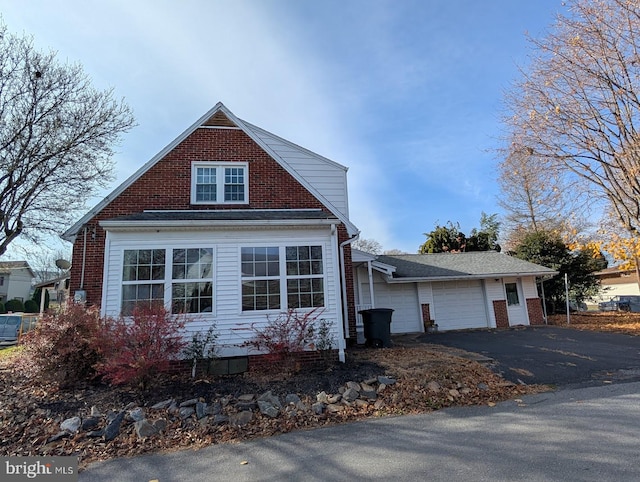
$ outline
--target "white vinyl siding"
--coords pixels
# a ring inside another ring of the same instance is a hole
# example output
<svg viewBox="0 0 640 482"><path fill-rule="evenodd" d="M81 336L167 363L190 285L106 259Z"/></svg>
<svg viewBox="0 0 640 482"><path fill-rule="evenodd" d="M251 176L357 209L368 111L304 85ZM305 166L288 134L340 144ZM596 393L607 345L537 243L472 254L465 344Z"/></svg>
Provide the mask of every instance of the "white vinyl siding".
<svg viewBox="0 0 640 482"><path fill-rule="evenodd" d="M321 246L323 255L324 306L321 310L321 317L332 322L335 338L340 340L342 321L339 284L338 254L335 248L337 244L329 226L320 228L257 230L246 229L206 231L178 231L137 233L108 231L105 255L105 271L102 313L113 317L119 314L121 303L123 253L125 249L136 249L142 246L146 249L167 249L174 246L184 248L213 247L213 264L214 268L213 283L213 311L193 315L193 320L188 326L188 330L205 329L214 322L219 335L217 342L222 348L220 356L246 355L248 350L241 345L253 335L252 327L258 327L267 323L269 318L287 309L261 312L243 312L241 296L242 283L240 246Z"/></svg>
<svg viewBox="0 0 640 482"><path fill-rule="evenodd" d="M348 204L346 168L337 163L289 142L255 126L251 126L251 130L259 137L262 142L276 153L302 178L311 186L315 188L323 198L341 213L348 217Z"/></svg>

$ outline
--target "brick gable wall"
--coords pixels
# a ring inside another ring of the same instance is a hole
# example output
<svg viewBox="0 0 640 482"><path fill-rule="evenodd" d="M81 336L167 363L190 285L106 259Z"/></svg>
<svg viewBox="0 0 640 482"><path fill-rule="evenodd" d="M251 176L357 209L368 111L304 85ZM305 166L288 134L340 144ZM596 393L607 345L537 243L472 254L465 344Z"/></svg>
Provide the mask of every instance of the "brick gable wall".
<svg viewBox="0 0 640 482"><path fill-rule="evenodd" d="M73 248L70 288L71 294L80 289L82 277L88 304L101 305L104 260L105 231L98 224L102 220L149 210L276 209L321 209L329 213L325 206L309 192L240 129L201 129L197 130L159 161L87 223L86 229L79 232ZM249 204L191 205L191 161L248 162ZM355 314L350 249L345 249L345 260L347 279L347 298L349 305L349 323L352 328L352 336L355 337ZM339 243L348 239L346 227L339 225ZM85 259L83 273L83 250Z"/></svg>

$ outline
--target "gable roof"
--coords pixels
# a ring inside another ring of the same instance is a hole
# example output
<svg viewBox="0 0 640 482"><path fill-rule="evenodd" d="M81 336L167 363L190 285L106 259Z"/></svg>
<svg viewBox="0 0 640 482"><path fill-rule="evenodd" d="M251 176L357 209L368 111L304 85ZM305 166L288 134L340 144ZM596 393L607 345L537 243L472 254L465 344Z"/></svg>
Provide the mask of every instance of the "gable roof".
<svg viewBox="0 0 640 482"><path fill-rule="evenodd" d="M386 281L393 282L432 281L512 277L527 276L550 276L559 274L554 270L507 255L493 251L484 252L449 253L427 254L389 255L378 256L375 261L396 267L391 277Z"/></svg>
<svg viewBox="0 0 640 482"><path fill-rule="evenodd" d="M348 207L339 208L329 201L327 193L310 183L296 168L292 167L296 160L311 160L318 163L329 165L346 173L346 167L294 144L271 133L238 118L219 101L213 108L206 113L115 189L66 231L62 234L61 238L71 241L88 221L95 216L106 206L193 133L197 128L204 127L239 128L246 134L316 198L345 225L350 236L356 235L360 231L348 220ZM346 196L346 184L344 188Z"/></svg>
<svg viewBox="0 0 640 482"><path fill-rule="evenodd" d="M32 277L36 277L27 261L0 261L0 273L6 274L10 274L11 270L27 269Z"/></svg>

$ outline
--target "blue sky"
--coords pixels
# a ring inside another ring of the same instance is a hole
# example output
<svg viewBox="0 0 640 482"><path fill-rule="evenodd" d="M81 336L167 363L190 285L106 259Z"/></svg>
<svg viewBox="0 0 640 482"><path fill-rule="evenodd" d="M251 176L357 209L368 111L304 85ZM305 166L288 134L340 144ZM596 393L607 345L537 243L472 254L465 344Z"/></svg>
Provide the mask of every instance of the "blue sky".
<svg viewBox="0 0 640 482"><path fill-rule="evenodd" d="M117 186L220 100L237 116L348 167L351 218L365 238L376 239L385 248L415 252L435 223L458 222L465 233L478 226L481 212L498 213L495 147L502 132L500 121L502 93L518 75L517 66L526 64L527 48L525 33L540 37L563 8L560 0L193 0L178 1L150 0L28 0L0 0L0 14L11 32L32 34L37 48L56 50L61 61L80 62L98 88L112 87L133 108L138 126L125 136L117 152Z"/></svg>

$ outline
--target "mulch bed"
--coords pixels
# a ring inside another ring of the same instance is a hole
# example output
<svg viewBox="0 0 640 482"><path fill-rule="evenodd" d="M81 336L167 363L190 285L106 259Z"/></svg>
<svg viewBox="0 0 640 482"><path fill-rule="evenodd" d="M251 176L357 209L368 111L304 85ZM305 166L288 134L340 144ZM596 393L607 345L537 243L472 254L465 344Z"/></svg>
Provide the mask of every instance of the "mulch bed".
<svg viewBox="0 0 640 482"><path fill-rule="evenodd" d="M497 402L548 389L540 386L516 385L505 380L477 362L458 356L456 352L438 346L425 344L384 349L355 348L347 352L348 363L333 365L320 370L309 370L286 377L267 373L256 373L194 380L186 376L166 377L144 393L124 388L116 388L100 384L61 389L54 385L28 380L17 371L6 357L0 362L0 451L3 456L18 455L77 455L82 468L92 461L230 442L358 420L365 418L414 413L423 413L447 407L483 404L493 405ZM193 419L171 419L163 433L141 440L137 437L132 424L124 425L119 436L110 442L89 438L82 431L71 437L48 443L49 438L60 431L60 423L69 417L88 414L92 405L105 412L135 405L147 408L160 401L173 398L179 401L195 398L211 403L222 399L250 393L259 394L269 390L283 399L288 393L296 393L310 407L319 392L337 393L347 381L359 382L381 375L393 377L398 381L380 394L378 407L347 407L343 412L317 415L310 410L301 411L292 417L269 418L257 412L247 426L215 425Z"/></svg>

